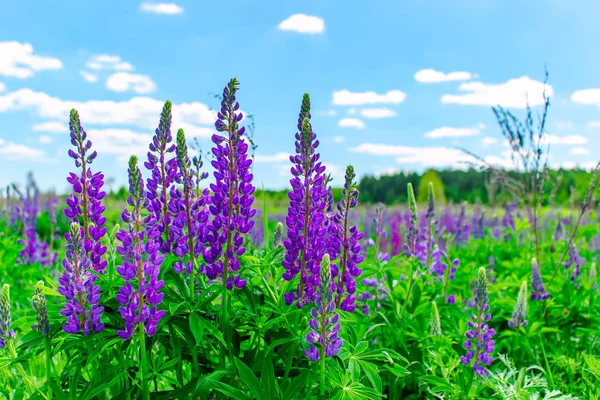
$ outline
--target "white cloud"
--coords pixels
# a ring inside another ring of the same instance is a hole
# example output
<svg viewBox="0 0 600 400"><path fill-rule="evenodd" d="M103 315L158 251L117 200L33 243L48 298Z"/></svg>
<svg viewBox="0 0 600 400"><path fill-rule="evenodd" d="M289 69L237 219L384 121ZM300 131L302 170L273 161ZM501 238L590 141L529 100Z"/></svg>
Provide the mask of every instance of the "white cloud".
<svg viewBox="0 0 600 400"><path fill-rule="evenodd" d="M399 90L391 90L384 94L378 94L374 91L362 92L352 92L345 90L335 91L333 93L333 105L352 105L377 104L383 103L384 104L398 104L403 102L406 98L406 94Z"/></svg>
<svg viewBox="0 0 600 400"><path fill-rule="evenodd" d="M550 163L550 167L554 169L578 169L591 170L595 168L598 162L596 161L587 161L582 163L571 161L565 161L561 163L559 162Z"/></svg>
<svg viewBox="0 0 600 400"><path fill-rule="evenodd" d="M333 138L334 142L337 143L342 143L344 141L344 137L340 136L337 136Z"/></svg>
<svg viewBox="0 0 600 400"><path fill-rule="evenodd" d="M501 84L486 84L479 82L471 82L463 83L459 86L459 90L463 92L469 92L464 94L446 94L442 96L442 103L469 105L477 105L494 106L499 105L503 107L525 108L528 101L530 106L536 106L544 103L543 95L544 87L543 83L524 76L519 78L510 80ZM547 96L553 96L553 90L551 86L547 84L546 89Z"/></svg>
<svg viewBox="0 0 600 400"><path fill-rule="evenodd" d="M53 142L53 138L51 136L43 135L38 138L39 143L44 144L48 144Z"/></svg>
<svg viewBox="0 0 600 400"><path fill-rule="evenodd" d="M0 42L0 75L24 79L33 76L37 71L48 70L57 70L63 67L62 62L56 58L41 56L33 54L33 47L28 43L22 43L14 41Z"/></svg>
<svg viewBox="0 0 600 400"><path fill-rule="evenodd" d="M584 147L573 147L570 152L570 154L575 155L589 155L590 153L589 149L588 149Z"/></svg>
<svg viewBox="0 0 600 400"><path fill-rule="evenodd" d="M4 92L6 89L6 85L4 83L0 82L0 92Z"/></svg>
<svg viewBox="0 0 600 400"><path fill-rule="evenodd" d="M559 136L548 134L549 135L544 135L542 140L542 144L545 145L549 143L552 145L558 144L565 145L582 145L588 143L588 138L584 136L580 135L575 135Z"/></svg>
<svg viewBox="0 0 600 400"><path fill-rule="evenodd" d="M81 72L80 70L80 74L87 82L92 83L96 82L98 78L95 74L85 71L82 70Z"/></svg>
<svg viewBox="0 0 600 400"><path fill-rule="evenodd" d="M338 121L338 127L344 127L351 128L362 129L365 127L365 123L362 121L358 119L352 118L344 118Z"/></svg>
<svg viewBox="0 0 600 400"><path fill-rule="evenodd" d="M109 77L106 82L107 89L118 92L133 91L137 93L144 94L153 92L156 88L156 86L149 76L138 74L133 74L126 72L117 72Z"/></svg>
<svg viewBox="0 0 600 400"><path fill-rule="evenodd" d="M465 165L460 162L469 161L474 161L474 159L460 150L446 147L417 147L367 143L363 143L355 147L349 149L352 152L382 156L394 156L397 163L402 164L406 163L417 164L427 167L442 167L447 166L460 167Z"/></svg>
<svg viewBox="0 0 600 400"><path fill-rule="evenodd" d="M148 97L134 97L128 100L120 101L98 100L78 101L64 100L54 97L42 92L37 92L30 89L22 89L0 96L0 112L19 110L32 110L41 118L64 121L68 121L70 109L74 108L78 110L83 126L94 125L127 125L153 131L158 124L160 115L164 102ZM214 128L204 127L198 125L212 125L216 118L216 113L208 108L205 104L197 102L173 104L173 127L183 128L188 136L208 137L215 132Z"/></svg>
<svg viewBox="0 0 600 400"><path fill-rule="evenodd" d="M183 13L184 9L178 5L173 3L143 3L140 5L140 9L145 12L150 13L159 14L174 15Z"/></svg>
<svg viewBox="0 0 600 400"><path fill-rule="evenodd" d="M272 155L266 155L256 154L255 157L255 161L258 162L270 163L277 162L282 162L288 160L289 160L290 154L284 152L280 152Z"/></svg>
<svg viewBox="0 0 600 400"><path fill-rule="evenodd" d="M392 110L388 108L367 108L369 109L364 109L360 110L360 115L365 118L386 118L396 116L396 111Z"/></svg>
<svg viewBox="0 0 600 400"><path fill-rule="evenodd" d="M591 121L586 124L586 126L589 128L600 128L600 121Z"/></svg>
<svg viewBox="0 0 600 400"><path fill-rule="evenodd" d="M436 83L454 81L463 81L472 79L474 76L470 72L458 71L448 73L444 73L433 69L425 69L417 71L414 76L415 80L422 83Z"/></svg>
<svg viewBox="0 0 600 400"><path fill-rule="evenodd" d="M557 130L570 130L574 128L574 126L572 122L568 121L556 121L556 123L555 125Z"/></svg>
<svg viewBox="0 0 600 400"><path fill-rule="evenodd" d="M69 132L69 127L65 124L61 122L55 121L50 121L42 123L34 124L32 129L35 131L49 132L56 133L64 133Z"/></svg>
<svg viewBox="0 0 600 400"><path fill-rule="evenodd" d="M485 148L486 147L496 144L498 141L496 138L487 136L482 138L482 144Z"/></svg>
<svg viewBox="0 0 600 400"><path fill-rule="evenodd" d="M126 71L133 71L134 69L133 65L129 63L124 61L117 55L113 55L101 54L102 55L97 55L91 58L86 64L87 67L94 70L103 70Z"/></svg>
<svg viewBox="0 0 600 400"><path fill-rule="evenodd" d="M435 129L424 134L424 137L432 139L447 138L451 138L473 136L480 134L480 129L483 129L483 124L481 124L477 127L471 128L457 128L449 127L445 126L440 128Z"/></svg>
<svg viewBox="0 0 600 400"><path fill-rule="evenodd" d="M321 115L328 116L335 116L337 115L337 111L333 109L328 109L330 110L325 110L321 112Z"/></svg>
<svg viewBox="0 0 600 400"><path fill-rule="evenodd" d="M303 14L294 14L289 17L283 21L278 25L278 29L284 31L293 31L298 33L315 34L319 34L324 32L325 27L325 23L323 19L315 16L311 16Z"/></svg>
<svg viewBox="0 0 600 400"><path fill-rule="evenodd" d="M5 143L3 140L0 140L0 154L8 159L13 160L20 160L27 159L28 162L46 162L49 160L45 160L46 155L45 151L38 149L33 148L20 144L16 144L12 142Z"/></svg>

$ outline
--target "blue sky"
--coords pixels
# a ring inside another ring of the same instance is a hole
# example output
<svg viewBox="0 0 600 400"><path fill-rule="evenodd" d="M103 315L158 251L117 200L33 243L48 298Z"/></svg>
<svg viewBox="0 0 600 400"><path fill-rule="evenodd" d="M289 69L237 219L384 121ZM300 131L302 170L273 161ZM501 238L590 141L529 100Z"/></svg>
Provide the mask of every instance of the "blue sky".
<svg viewBox="0 0 600 400"><path fill-rule="evenodd" d="M568 167L593 165L600 148L600 53L596 51L600 28L600 3L596 1L503 1L341 1L265 2L229 1L227 9L217 6L221 3L177 0L173 3L126 1L81 2L77 1L46 2L22 0L3 4L0 35L0 185L24 181L27 170L33 171L42 189L66 190L66 175L74 167L68 157L68 110L78 108L83 124L100 154L94 168L100 169L118 185L126 182L126 160L131 153L143 155L158 121L160 109L166 98L174 102L174 130L180 127L209 149L214 116L209 109L218 105L208 92L218 93L233 75L242 82L238 98L242 109L255 115L257 148L256 184L271 188L285 188L289 181L287 156L294 148L293 137L303 92L311 93L313 127L321 142L321 157L340 183L345 165L352 163L360 176L457 165L463 157L456 147L465 147L497 163L506 163L506 151L490 105L502 104L521 116L526 94L533 105L541 103L545 64L550 73L551 108L548 129L552 139L551 165Z"/></svg>

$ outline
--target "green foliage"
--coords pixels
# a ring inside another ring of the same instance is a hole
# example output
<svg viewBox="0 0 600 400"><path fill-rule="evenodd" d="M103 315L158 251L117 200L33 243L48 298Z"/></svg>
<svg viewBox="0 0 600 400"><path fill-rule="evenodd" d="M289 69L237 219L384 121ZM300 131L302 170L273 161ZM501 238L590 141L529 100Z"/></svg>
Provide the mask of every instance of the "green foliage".
<svg viewBox="0 0 600 400"><path fill-rule="evenodd" d="M420 177L417 193L417 201L420 203L426 203L428 200L429 185L432 184L434 197L436 204L442 206L446 204L446 199L444 185L438 173L434 170L428 170Z"/></svg>

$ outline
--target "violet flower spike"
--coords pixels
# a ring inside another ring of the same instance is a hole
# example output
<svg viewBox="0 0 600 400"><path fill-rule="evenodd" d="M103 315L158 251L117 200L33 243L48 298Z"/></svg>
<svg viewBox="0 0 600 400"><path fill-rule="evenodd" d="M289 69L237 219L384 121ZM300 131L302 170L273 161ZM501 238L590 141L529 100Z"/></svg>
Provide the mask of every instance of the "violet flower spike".
<svg viewBox="0 0 600 400"><path fill-rule="evenodd" d="M14 338L15 334L14 330L11 330L10 327L12 323L11 317L10 302L10 288L8 284L4 284L1 289L0 294L0 349L6 347L6 340Z"/></svg>
<svg viewBox="0 0 600 400"><path fill-rule="evenodd" d="M295 136L295 155L290 156L290 160L293 164L290 171L293 177L290 181L293 190L288 193L290 203L286 220L288 239L284 241L285 254L282 264L285 269L283 278L288 281L294 280L296 276L300 275L297 289L285 294L285 302L289 305L298 299L297 305L299 308L311 302L315 294L315 289L319 286L320 263L326 251L327 244L325 240L327 231L325 222L328 190L325 185L325 167L319 160L320 154L316 152L319 143L310 123L310 95L304 94L298 120L298 131Z"/></svg>
<svg viewBox="0 0 600 400"><path fill-rule="evenodd" d="M62 262L64 271L58 281L59 285L58 290L66 299L64 307L60 312L67 320L67 324L63 325L63 329L66 333L75 334L82 332L85 336L92 332L98 333L103 330L105 324L100 321L105 307L99 306L100 296L100 287L95 285L97 275L92 272L92 265L85 251L84 245L83 228L76 222L71 222L70 231L64 236L67 240L66 255Z"/></svg>
<svg viewBox="0 0 600 400"><path fill-rule="evenodd" d="M72 109L70 115L70 133L71 143L76 148L68 151L69 156L75 160L76 167L81 169L81 175L71 173L67 180L73 187L73 194L66 199L67 207L64 212L71 221L81 225L83 232L83 246L94 271L102 274L106 272L108 261L102 258L108 249L102 245L101 240L107 233L107 228L103 226L107 219L101 215L106 209L101 202L106 193L102 191L104 175L100 172L93 174L89 167L97 156L96 150L88 154L92 144L87 138L87 134L81 125L77 111Z"/></svg>
<svg viewBox="0 0 600 400"><path fill-rule="evenodd" d="M164 281L158 279L164 256L160 255L158 250L160 233L157 228L155 216L153 213L142 219L142 210L147 208L149 202L141 173L137 165L137 156L131 156L129 163L129 195L126 202L132 209L125 209L122 214L122 219L128 226L128 230L121 230L115 235L121 243L117 248L117 252L122 256L123 264L115 268L124 280L124 284L116 295L116 299L121 305L119 312L125 321L125 328L116 332L122 339L127 340L133 335L136 326L140 325L149 336L153 336L157 329L157 325L166 311L157 309L164 296L160 291L164 285Z"/></svg>
<svg viewBox="0 0 600 400"><path fill-rule="evenodd" d="M160 246L160 250L163 254L167 254L171 252L171 245L173 240L170 229L172 222L172 218L171 213L168 207L169 202L168 195L174 182L177 171L176 159L173 157L169 158L171 154L175 152L175 144L172 144L173 139L171 134L172 112L172 103L167 100L164 105L161 114L159 124L149 146L149 151L147 154L147 160L144 164L145 168L151 172L151 177L146 180L148 204L148 211L154 214L157 221L157 227L161 235L159 239Z"/></svg>
<svg viewBox="0 0 600 400"><path fill-rule="evenodd" d="M488 327L487 322L491 319L490 308L488 303L487 280L486 273L484 267L480 267L476 284L475 297L475 309L468 322L469 329L466 333L467 340L462 344L467 351L466 355L461 357L461 362L465 365L471 365L476 376L485 376L489 373L486 368L494 360L490 355L494 350L494 342L492 338L495 334L495 330Z"/></svg>
<svg viewBox="0 0 600 400"><path fill-rule="evenodd" d="M349 218L350 210L358 205L359 192L356 188L355 175L353 166L349 165L346 170L344 187L342 191L342 197L340 201L337 205L337 211L333 219L333 223L336 227L338 233L335 236L339 238L337 247L341 249L340 253L339 268L334 267L334 271L338 272L336 285L337 297L336 304L340 309L350 312L354 311L356 307L355 304L356 279L363 271L357 266L363 261L364 257L361 253L361 249L360 240L364 237L356 225L350 226Z"/></svg>
<svg viewBox="0 0 600 400"><path fill-rule="evenodd" d="M45 336L50 333L50 325L45 297L42 291L44 285L44 281L39 281L34 288L34 294L32 300L32 305L35 311L36 315L36 324L31 327L33 330L37 330Z"/></svg>
<svg viewBox="0 0 600 400"><path fill-rule="evenodd" d="M532 258L532 291L530 296L531 300L545 300L551 297L547 292L542 280L540 268L536 259Z"/></svg>
<svg viewBox="0 0 600 400"><path fill-rule="evenodd" d="M322 258L321 266L320 281L315 302L316 306L311 309L311 317L308 322L311 331L306 336L309 346L305 353L311 362L316 362L325 357L332 357L336 355L343 344L343 340L339 338L340 325L339 320L339 316L335 311L335 303L333 300L333 289L331 277L331 265L329 255L325 254Z"/></svg>
<svg viewBox="0 0 600 400"><path fill-rule="evenodd" d="M253 218L257 210L251 208L254 201L253 195L255 188L252 183L253 175L249 172L253 160L248 158L248 141L243 138L246 128L238 126L244 115L238 112L239 104L235 99L239 83L234 77L224 89L221 106L215 126L219 132L224 132L227 136L213 135L212 140L215 145L211 150L216 157L211 163L215 169L214 173L215 181L210 187L214 194L211 198L210 212L214 217L209 224L206 239L209 245L203 254L206 264L205 273L211 280L221 276L224 284L230 291L233 287L242 288L246 283L239 273L240 263L239 257L245 253L244 236L249 233L254 224Z"/></svg>
<svg viewBox="0 0 600 400"><path fill-rule="evenodd" d="M519 327L526 327L528 323L526 319L527 299L527 282L523 281L519 291L517 302L513 313L511 319L508 324L511 329L519 329Z"/></svg>

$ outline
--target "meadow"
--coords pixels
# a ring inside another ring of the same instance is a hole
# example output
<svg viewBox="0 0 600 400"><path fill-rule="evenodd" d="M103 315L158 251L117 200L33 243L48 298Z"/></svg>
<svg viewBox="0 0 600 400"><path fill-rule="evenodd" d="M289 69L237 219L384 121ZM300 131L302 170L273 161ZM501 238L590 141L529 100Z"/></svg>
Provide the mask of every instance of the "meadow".
<svg viewBox="0 0 600 400"><path fill-rule="evenodd" d="M171 103L166 101L144 161L131 156L127 173L129 183L126 202L107 195L102 172L93 168L97 154L75 109L70 113L71 175L64 177L73 189L66 197L39 192L32 176L26 188L8 187L3 199L0 244L0 395L8 399L369 399L600 399L599 314L597 263L599 254L598 167L589 176L588 188L571 206L558 206L542 199L547 186L541 152L522 153L523 137L513 137L513 148L530 168L521 187L500 171L493 172L514 196L503 205L453 205L440 202L435 181L405 188L406 204L390 206L362 204L353 166L347 166L344 187L334 192L311 120L309 95L302 97L295 138L290 138L290 184L285 207L273 207L264 192L256 192L243 116L238 110L238 81L232 78L223 91L209 156L192 156L183 130L171 126ZM544 127L528 137L539 149Z"/></svg>

